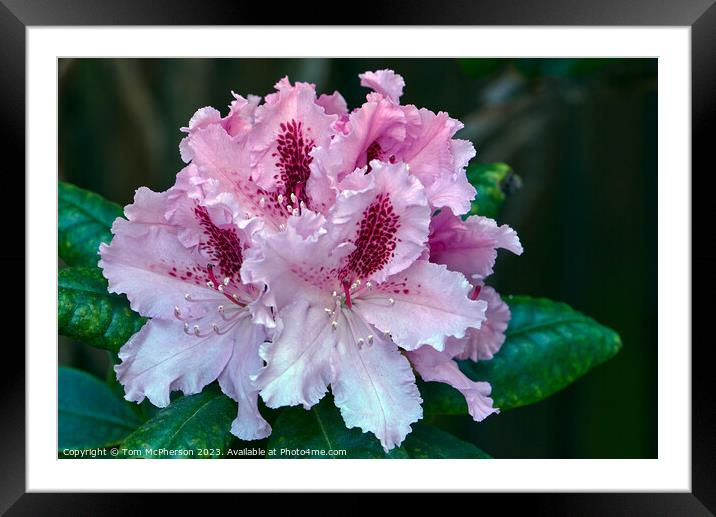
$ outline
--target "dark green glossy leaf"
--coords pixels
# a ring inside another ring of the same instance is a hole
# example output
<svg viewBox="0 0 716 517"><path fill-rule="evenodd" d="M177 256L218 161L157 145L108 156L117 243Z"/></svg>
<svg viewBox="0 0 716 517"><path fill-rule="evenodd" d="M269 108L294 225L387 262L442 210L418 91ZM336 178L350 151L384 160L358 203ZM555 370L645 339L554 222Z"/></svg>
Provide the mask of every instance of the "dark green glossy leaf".
<svg viewBox="0 0 716 517"><path fill-rule="evenodd" d="M401 447L408 453L409 457L417 459L456 459L460 458L485 459L492 457L472 444L461 440L453 435L434 426L418 422L413 426L413 430L407 437Z"/></svg>
<svg viewBox="0 0 716 517"><path fill-rule="evenodd" d="M521 187L521 180L507 164L501 163L480 164L476 163L468 167L467 172L468 179L478 192L472 204L470 214L496 218L509 193Z"/></svg>
<svg viewBox="0 0 716 517"><path fill-rule="evenodd" d="M505 343L492 360L475 363L471 361L460 361L460 367L471 379L489 381L492 386L492 396L496 407L505 410L523 406L537 402L564 388L598 365L613 357L621 347L621 341L617 333L564 304L545 299L537 299L524 296L510 296L505 299L512 312ZM455 390L447 386L435 383L421 383L425 414L462 414L467 411L463 397Z"/></svg>
<svg viewBox="0 0 716 517"><path fill-rule="evenodd" d="M82 371L60 367L58 374L58 452L67 449L84 449L105 447L119 442L133 431L140 423L138 418L129 405L100 380Z"/></svg>
<svg viewBox="0 0 716 517"><path fill-rule="evenodd" d="M300 407L293 407L285 409L276 420L267 447L274 450L276 454L266 456L272 458L382 458L388 457L407 458L407 452L396 448L387 455L374 435L362 432L358 428L347 429L338 409L334 405L332 397L326 396L320 403L307 410ZM287 450L305 451L305 454L288 454ZM335 451L346 450L346 455L334 456Z"/></svg>
<svg viewBox="0 0 716 517"><path fill-rule="evenodd" d="M356 428L348 429L333 402L332 397L328 396L309 411L299 407L289 408L283 411L274 424L273 431L268 443L268 449L275 452L266 456L270 458L322 458L326 459L379 458L483 458L488 456L471 444L462 441L446 432L421 422L412 425L413 430L408 436L401 447L386 453L375 436Z"/></svg>
<svg viewBox="0 0 716 517"><path fill-rule="evenodd" d="M99 269L86 267L60 269L58 276L58 333L76 339L92 346L116 352L133 334L139 330L146 320L132 311L126 298L107 292L107 283Z"/></svg>
<svg viewBox="0 0 716 517"><path fill-rule="evenodd" d="M110 243L112 236L110 229L114 219L123 215L123 209L118 205L108 201L95 193L82 189L71 184L59 181L58 186L58 255L70 266L96 266L99 259L98 250L100 242Z"/></svg>
<svg viewBox="0 0 716 517"><path fill-rule="evenodd" d="M179 458L207 458L224 456L234 437L230 434L231 423L236 416L237 404L220 391L216 385L211 385L198 394L178 398L142 425L122 442L120 449L124 457ZM125 450L133 451L128 454Z"/></svg>

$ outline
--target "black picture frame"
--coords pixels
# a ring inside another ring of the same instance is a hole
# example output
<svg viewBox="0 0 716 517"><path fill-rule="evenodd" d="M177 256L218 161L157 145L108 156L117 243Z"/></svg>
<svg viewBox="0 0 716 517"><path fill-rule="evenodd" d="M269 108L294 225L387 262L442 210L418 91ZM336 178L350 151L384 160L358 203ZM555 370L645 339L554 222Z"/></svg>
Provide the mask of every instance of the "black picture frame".
<svg viewBox="0 0 716 517"><path fill-rule="evenodd" d="M692 170L707 174L714 169L708 161L712 146L707 129L716 126L716 7L713 0L603 0L594 3L583 0L504 0L461 2L416 0L408 4L395 3L377 8L358 8L350 21L355 24L460 25L582 25L691 26L692 118ZM298 19L310 24L335 24L309 15L306 4L285 5L264 19L261 6L240 1L199 3L182 0L155 0L150 3L132 0L99 3L95 0L0 0L0 111L2 119L0 138L6 169L5 180L13 178L19 183L16 192L24 192L24 172L25 108L25 30L29 25L197 25L294 24ZM716 415L708 352L711 340L692 340L692 493L592 494L524 494L480 495L479 508L496 503L502 511L528 507L531 515L678 515L691 516L716 514ZM25 494L25 355L19 341L5 334L1 387L3 415L0 425L0 441L4 446L0 479L0 510L10 515L122 515L144 506L144 496L116 494ZM708 321L707 313L714 304L704 297L713 288L715 257L701 246L701 251L692 250L692 276L699 279L692 293L692 323ZM19 225L19 214L24 212L24 206L15 208L10 238L18 245L1 247L2 268L16 284L5 288L24 293L23 270L26 276L24 248L24 225ZM692 237L708 238L711 211L695 199L710 192L699 183L699 189L692 189ZM371 508L370 498L350 496L355 502L345 501L345 507L364 514ZM163 496L163 505L184 505L184 497ZM327 6L311 5L310 13L335 11ZM16 195L17 203L24 204L25 195ZM696 292L704 296L703 304L697 302Z"/></svg>

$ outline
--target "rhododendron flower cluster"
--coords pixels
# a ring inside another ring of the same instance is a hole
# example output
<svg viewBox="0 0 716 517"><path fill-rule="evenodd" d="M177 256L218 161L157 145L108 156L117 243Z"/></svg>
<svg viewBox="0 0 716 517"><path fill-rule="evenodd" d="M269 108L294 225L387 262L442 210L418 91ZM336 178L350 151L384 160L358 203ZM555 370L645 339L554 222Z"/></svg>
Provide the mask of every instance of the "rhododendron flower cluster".
<svg viewBox="0 0 716 517"><path fill-rule="evenodd" d="M192 395L217 379L222 391L238 403L238 413L230 431L242 440L262 439L272 431L258 409L258 396L271 408L299 405L309 409L331 391L347 427L374 433L387 451L400 444L423 414L415 373L427 381L445 382L464 394L472 418L478 421L495 412L488 383L471 381L459 369L455 359L486 360L501 347L511 312L493 289L483 284L492 271L499 247L521 254L520 240L512 229L481 216L465 217L476 194L464 171L475 150L470 142L454 138L462 124L445 113L399 104L405 81L390 69L360 74L361 84L371 89L362 105L350 112L340 93L317 96L314 85L281 79L265 99L235 95L226 116L207 106L192 116L179 147L186 165L168 191L157 193L141 187L121 218L114 221L112 243L100 246L101 265L112 292L126 294L134 310L151 319L120 351L116 372L129 400L167 406L173 389Z"/></svg>

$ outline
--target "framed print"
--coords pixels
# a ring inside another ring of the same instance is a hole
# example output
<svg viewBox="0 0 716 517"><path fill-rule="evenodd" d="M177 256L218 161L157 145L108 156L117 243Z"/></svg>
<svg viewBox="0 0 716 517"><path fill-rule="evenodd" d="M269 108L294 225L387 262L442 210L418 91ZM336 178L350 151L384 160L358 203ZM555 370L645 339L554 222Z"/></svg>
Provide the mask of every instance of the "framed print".
<svg viewBox="0 0 716 517"><path fill-rule="evenodd" d="M12 364L25 366L4 380L8 414L26 416L8 420L4 508L17 515L124 508L120 492L531 492L519 501L552 514L710 515L714 508L713 418L704 341L692 339L692 321L710 305L693 299L691 278L712 264L709 255L692 254L692 237L709 217L692 210L692 170L707 170L705 132L713 115L715 8L708 1L687 6L616 5L613 10L543 9L484 6L484 14L447 4L426 26L427 5L397 26L404 13L387 6L381 26L253 26L229 5L195 18L180 8L168 19L158 5L139 14L129 5L58 10L41 2L2 6L5 140L25 175L25 227L26 257L8 247L6 271L25 270L26 348Z"/></svg>

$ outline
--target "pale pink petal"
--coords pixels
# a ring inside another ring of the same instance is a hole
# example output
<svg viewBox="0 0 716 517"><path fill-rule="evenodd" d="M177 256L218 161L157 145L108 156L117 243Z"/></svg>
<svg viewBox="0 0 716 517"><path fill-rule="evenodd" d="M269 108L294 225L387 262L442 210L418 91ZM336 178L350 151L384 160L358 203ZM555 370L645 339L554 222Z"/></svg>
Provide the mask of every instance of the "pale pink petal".
<svg viewBox="0 0 716 517"><path fill-rule="evenodd" d="M198 177L192 181L201 186L202 205L210 205L219 203L230 207L236 220L260 217L265 225L275 230L281 225L292 212L287 208L290 202L287 196L279 203L277 191L270 191L260 187L251 179L250 154L247 145L231 137L221 126L214 125L196 130L189 145L193 152L193 164L198 172Z"/></svg>
<svg viewBox="0 0 716 517"><path fill-rule="evenodd" d="M346 115L348 111L347 103L343 97L339 92L335 91L331 95L323 94L317 99L316 103L320 106L324 108L326 114L331 115Z"/></svg>
<svg viewBox="0 0 716 517"><path fill-rule="evenodd" d="M189 134L180 143L179 149L183 161L189 163L195 156L191 144L194 135L197 130L213 125L221 126L230 136L235 137L239 140L246 136L254 124L254 113L261 99L253 95L249 95L247 99L234 93L234 99L229 106L230 110L228 115L222 119L220 112L212 107L205 107L200 109L192 116L187 127L180 129Z"/></svg>
<svg viewBox="0 0 716 517"><path fill-rule="evenodd" d="M346 134L337 134L329 144L316 149L313 153L316 163L314 169L317 176L332 179L336 185L348 174L359 168L366 166L374 159L389 161L406 138L406 116L404 110L383 98L372 102L367 102L360 108L352 112L349 117L350 131Z"/></svg>
<svg viewBox="0 0 716 517"><path fill-rule="evenodd" d="M446 349L449 345L461 347L459 353L454 354L460 359L470 359L474 361L491 359L499 351L505 340L505 335L511 316L509 307L491 286L482 286L477 299L487 301L486 319L479 328L470 328L463 339L449 338L446 344Z"/></svg>
<svg viewBox="0 0 716 517"><path fill-rule="evenodd" d="M195 205L193 200L185 198L183 207L177 208L179 202L175 199L175 216L179 212L193 214L180 219L203 230L202 242L190 247L184 246L178 234L187 229L169 223L163 215L167 210L168 193L157 194L141 188L135 198L135 203L124 210L130 220L118 218L111 227L114 237L110 245L101 244L99 265L109 282L109 292L126 293L132 309L147 317L176 318L177 307L185 318L199 318L225 301L232 305L231 295L236 294L241 302L247 303L256 296L252 289L241 284L239 274L244 243L240 239L241 230L232 224L230 219L216 224L206 208ZM222 284L223 294L216 289L227 278L229 283ZM202 304L191 300L208 300ZM213 280L213 288L206 284ZM197 236L200 230L194 230Z"/></svg>
<svg viewBox="0 0 716 517"><path fill-rule="evenodd" d="M193 152L190 145L191 139L191 134L198 129L214 124L221 124L221 115L219 111L212 107L203 107L196 111L189 121L188 127L181 128L182 131L190 134L180 142L179 148L181 157L185 163L189 163L193 157Z"/></svg>
<svg viewBox="0 0 716 517"><path fill-rule="evenodd" d="M247 135L253 126L256 109L261 101L260 97L253 95L249 95L247 99L234 93L235 98L230 105L230 111L228 116L221 122L227 133L233 137L243 138Z"/></svg>
<svg viewBox="0 0 716 517"><path fill-rule="evenodd" d="M408 361L402 355L395 344L379 335L372 337L369 344L366 337L376 332L358 316L344 310L345 315L338 320L339 341L331 358L336 372L331 387L337 405L348 428L359 427L364 432L372 432L377 436L386 451L398 446L411 430L411 424L422 418L422 400L415 384L415 378Z"/></svg>
<svg viewBox="0 0 716 517"><path fill-rule="evenodd" d="M368 71L359 75L361 86L369 88L398 104L402 95L405 82L403 78L391 70L385 69L376 71Z"/></svg>
<svg viewBox="0 0 716 517"><path fill-rule="evenodd" d="M466 400L469 414L478 422L494 413L499 413L498 409L493 407L493 401L489 396L492 388L488 382L474 382L461 372L457 364L447 353L438 351L430 346L423 346L418 349L407 353L409 359L423 380L445 383L453 387L462 393Z"/></svg>
<svg viewBox="0 0 716 517"><path fill-rule="evenodd" d="M149 317L174 318L174 307L188 294L202 299L206 290L204 273L206 262L200 254L184 247L177 238L176 228L166 222L163 216L166 205L166 193L158 194L142 188L137 193L134 204L124 209L130 220L119 218L114 222L112 229L114 237L110 245L102 244L100 248L101 259L99 265L109 282L109 291L126 294L134 311ZM205 311L204 306L193 306L192 310L193 316L201 316ZM155 204L161 199L161 206Z"/></svg>
<svg viewBox="0 0 716 517"><path fill-rule="evenodd" d="M469 210L470 204L475 195L475 190L467 181L464 171L466 164L476 153L470 143L462 140L452 140L453 135L463 127L462 123L443 112L436 114L426 109L419 109L420 125L410 125L409 143L397 154L397 158L409 164L411 173L418 177L426 188L430 202L435 207L449 206L457 213L464 213Z"/></svg>
<svg viewBox="0 0 716 517"><path fill-rule="evenodd" d="M311 187L310 165L313 159L310 153L314 147L327 145L334 133L332 126L339 116L326 114L323 107L316 103L316 94L313 86L306 83L297 83L293 87L285 77L276 84L277 93L267 96L265 103L256 110L256 122L247 139L248 146L251 156L252 178L262 188L277 195L281 195L294 207L302 202L309 208L313 207L314 200L318 205L321 201L312 199L309 192ZM293 194L295 201L290 201Z"/></svg>
<svg viewBox="0 0 716 517"><path fill-rule="evenodd" d="M441 207L452 210L455 214L466 214L471 208L471 203L476 194L476 189L468 180L464 173L444 175L426 188L426 192L432 206L440 208Z"/></svg>
<svg viewBox="0 0 716 517"><path fill-rule="evenodd" d="M392 164L372 161L373 172L367 176L360 170L353 173L367 185L364 189L356 191L345 190L339 195L333 208L328 215L329 224L328 233L337 243L347 241L355 245L354 251L347 256L337 279L352 284L356 279L382 282L390 275L401 271L414 262L424 249L427 238L430 211L421 183L408 173L405 164Z"/></svg>
<svg viewBox="0 0 716 517"><path fill-rule="evenodd" d="M307 210L299 216L294 216L289 219L285 230L276 234L260 233L254 236L254 246L246 252L241 272L242 281L262 289L265 284L267 288L264 302L273 306L279 310L294 301L299 293L304 297L320 298L325 297L331 298L331 292L338 287L336 275L328 272L336 269L345 255L353 248L349 245L339 246L334 239L325 238L324 217Z"/></svg>
<svg viewBox="0 0 716 517"><path fill-rule="evenodd" d="M257 404L258 400L258 389L251 380L262 369L263 363L259 355L259 348L266 338L266 334L261 326L253 324L248 314L240 319L231 330L233 339L233 349L229 360L218 378L222 391L238 403L238 416L232 423L231 432L242 440L253 440L265 438L271 434L271 427L259 413Z"/></svg>
<svg viewBox="0 0 716 517"><path fill-rule="evenodd" d="M455 215L448 209L444 209L431 220L429 244L431 262L447 265L449 269L463 273L469 278L482 279L490 275L496 259L498 248L504 248L518 255L522 253L522 247L516 232L507 225L497 226L496 222L490 218L479 216L471 216L465 221Z"/></svg>
<svg viewBox="0 0 716 517"><path fill-rule="evenodd" d="M261 391L261 396L268 406L274 408L282 406L302 405L306 408L310 408L324 396L333 377L330 361L330 356L336 342L336 334L322 304L314 302L303 297L298 297L294 302L277 313L279 322L273 342L264 344L259 352L268 365L260 371L255 383Z"/></svg>
<svg viewBox="0 0 716 517"><path fill-rule="evenodd" d="M446 336L463 337L468 327L478 327L485 317L486 302L468 299L470 285L462 274L450 271L444 266L417 260L411 267L391 277L387 281L372 287L363 287L361 291L355 295L354 307L371 323L384 332L389 332L394 342L406 350L416 349L423 344L428 344L442 351Z"/></svg>
<svg viewBox="0 0 716 517"><path fill-rule="evenodd" d="M229 333L222 337L211 331L205 338L185 333L182 323L178 321L152 319L120 349L119 356L122 362L115 366L118 380L125 388L125 399L140 403L146 396L155 406L164 407L170 403L170 391L179 390L186 395L198 393L207 385L217 379L231 357L233 346L233 336Z"/></svg>

